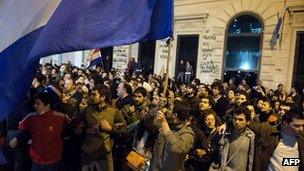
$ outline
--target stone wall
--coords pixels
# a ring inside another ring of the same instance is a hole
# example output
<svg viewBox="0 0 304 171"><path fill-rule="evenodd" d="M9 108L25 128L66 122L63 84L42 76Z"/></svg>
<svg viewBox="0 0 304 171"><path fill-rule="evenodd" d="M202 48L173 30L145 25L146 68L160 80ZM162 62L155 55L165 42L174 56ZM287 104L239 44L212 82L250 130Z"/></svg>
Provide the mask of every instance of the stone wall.
<svg viewBox="0 0 304 171"><path fill-rule="evenodd" d="M277 13L281 13L284 9L285 5L283 0L175 0L175 21L174 36L176 39L178 35L195 34L199 34L199 43L197 65L197 77L204 82L211 83L216 78L222 78L224 55L226 40L226 29L229 21L237 15L244 13L251 13L259 17L262 21L264 28L262 48L262 53L260 66L259 79L263 81L265 86L273 88L278 84L282 83L288 87L291 87L294 54L295 46L295 35L297 30L304 30L304 14L302 9L304 5L304 1L300 0L289 0L286 5L290 7L286 13L281 44L278 43L271 51L270 46L270 41L277 22ZM176 40L173 45L173 57L170 66L170 76L174 75L176 57ZM162 66L165 60L161 60L157 45L156 54L156 74L162 70L157 66ZM292 8L297 8L294 13Z"/></svg>
<svg viewBox="0 0 304 171"><path fill-rule="evenodd" d="M277 22L277 14L282 12L285 6L284 0L175 0L174 9L174 36L175 40L172 43L172 47L171 58L169 66L169 75L174 77L176 62L177 35L195 34L199 35L199 41L197 61L196 68L197 71L196 76L204 82L211 83L216 78L222 78L223 74L223 66L226 43L226 29L231 19L238 15L245 13L250 13L255 15L261 19L264 27L262 39L262 54L260 62L259 80L263 80L265 87L274 88L280 83L285 84L288 90L291 86L294 63L295 40L297 31L304 31L304 0L287 0L286 5L289 7L286 13L283 31L282 41L275 46L274 49L270 49L270 41ZM165 40L158 40L156 44L154 73L162 74L166 71L166 66L168 47L165 46ZM127 58L134 57L137 61L138 55L138 44L132 44L127 50ZM74 63L75 59L75 55L69 54L64 54L62 60L63 64L67 59ZM114 50L113 61L117 56ZM114 49L120 49L119 46Z"/></svg>

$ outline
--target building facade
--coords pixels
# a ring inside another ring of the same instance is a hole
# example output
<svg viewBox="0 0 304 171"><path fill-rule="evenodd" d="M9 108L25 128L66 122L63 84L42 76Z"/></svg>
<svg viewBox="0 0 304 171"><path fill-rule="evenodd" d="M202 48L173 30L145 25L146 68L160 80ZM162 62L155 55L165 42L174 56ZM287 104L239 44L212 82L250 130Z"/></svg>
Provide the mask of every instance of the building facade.
<svg viewBox="0 0 304 171"><path fill-rule="evenodd" d="M174 9L174 38L169 66L169 75L173 78L176 74L177 66L180 60L189 60L193 66L195 73L195 77L206 83L210 84L217 78L227 81L231 78L236 79L246 79L253 80L252 86L261 80L265 87L274 88L280 83L284 84L288 89L294 84L304 84L304 58L303 54L304 30L304 0L190 0L175 0ZM165 72L168 55L168 48L164 39L149 44L137 43L132 45L113 48L113 66L121 67L125 67L129 58L133 57L137 60L146 60L149 55L148 65L153 69L154 73L161 74ZM145 53L148 49L149 53Z"/></svg>
<svg viewBox="0 0 304 171"><path fill-rule="evenodd" d="M193 65L196 69L196 77L202 81L210 84L216 78L225 79L228 73L234 71L239 74L246 73L245 77L256 75L256 80L261 80L266 87L274 88L281 83L289 87L299 79L304 79L300 69L304 65L303 46L304 16L304 1L300 0L232 0L175 0L174 49L171 64L171 75L174 75L175 68L177 63L181 57L179 53L179 41L184 36L190 35L198 37L197 59L191 60L197 63ZM255 26L256 22L251 20L247 18L247 24L250 31L246 33L239 31L243 27L238 27L238 20L245 16L243 24L246 25L246 16L250 16L259 22L261 26ZM272 38L280 18L282 19L281 35L274 46L271 42ZM163 62L156 62L156 66L160 66ZM235 63L240 65L233 65Z"/></svg>

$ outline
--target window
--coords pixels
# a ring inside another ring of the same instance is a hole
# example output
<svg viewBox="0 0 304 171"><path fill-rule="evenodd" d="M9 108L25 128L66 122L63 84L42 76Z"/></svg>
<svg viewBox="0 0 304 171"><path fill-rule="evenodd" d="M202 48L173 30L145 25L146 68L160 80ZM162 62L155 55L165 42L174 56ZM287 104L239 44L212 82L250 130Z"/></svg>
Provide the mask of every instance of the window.
<svg viewBox="0 0 304 171"><path fill-rule="evenodd" d="M236 83L239 83L242 79L246 79L248 83L252 86L256 84L260 66L261 50L262 36L263 28L261 23L259 19L254 16L250 14L246 14L233 18L228 26L227 33L225 58L224 77L224 81L227 81L232 78L236 80Z"/></svg>

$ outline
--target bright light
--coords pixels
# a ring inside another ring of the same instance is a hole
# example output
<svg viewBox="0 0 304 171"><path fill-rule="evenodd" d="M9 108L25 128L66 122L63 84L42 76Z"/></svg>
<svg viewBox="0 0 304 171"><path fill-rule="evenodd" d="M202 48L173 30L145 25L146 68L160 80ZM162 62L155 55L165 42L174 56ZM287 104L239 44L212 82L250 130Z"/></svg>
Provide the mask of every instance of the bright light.
<svg viewBox="0 0 304 171"><path fill-rule="evenodd" d="M250 69L250 67L248 63L244 63L243 66L242 64L240 68L246 70Z"/></svg>

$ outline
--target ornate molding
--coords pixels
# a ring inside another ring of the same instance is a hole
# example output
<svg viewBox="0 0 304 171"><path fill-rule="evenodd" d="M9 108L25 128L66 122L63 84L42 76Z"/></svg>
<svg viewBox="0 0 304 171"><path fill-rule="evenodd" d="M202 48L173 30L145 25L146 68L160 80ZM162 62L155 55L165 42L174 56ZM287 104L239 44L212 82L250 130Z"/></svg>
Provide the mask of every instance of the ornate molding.
<svg viewBox="0 0 304 171"><path fill-rule="evenodd" d="M196 19L194 20L187 20L175 21L175 30L183 30L181 31L188 30L196 30L200 29L200 30L202 29L204 25L203 20Z"/></svg>
<svg viewBox="0 0 304 171"><path fill-rule="evenodd" d="M304 11L303 13L295 14L294 13L294 18L293 23L297 25L301 24L302 26L304 23Z"/></svg>
<svg viewBox="0 0 304 171"><path fill-rule="evenodd" d="M289 24L298 25L303 25L304 23L304 6L289 6L288 9L288 13L290 14L289 17Z"/></svg>
<svg viewBox="0 0 304 171"><path fill-rule="evenodd" d="M176 21L183 20L188 20L199 19L203 19L201 20L206 21L209 15L208 13L202 13L204 14L200 14L186 15L180 15L174 16L174 17Z"/></svg>
<svg viewBox="0 0 304 171"><path fill-rule="evenodd" d="M289 6L288 8L288 12L291 13L304 12L304 6Z"/></svg>

